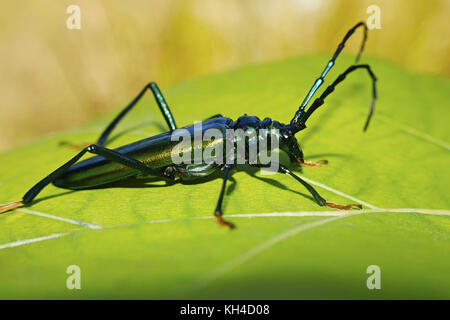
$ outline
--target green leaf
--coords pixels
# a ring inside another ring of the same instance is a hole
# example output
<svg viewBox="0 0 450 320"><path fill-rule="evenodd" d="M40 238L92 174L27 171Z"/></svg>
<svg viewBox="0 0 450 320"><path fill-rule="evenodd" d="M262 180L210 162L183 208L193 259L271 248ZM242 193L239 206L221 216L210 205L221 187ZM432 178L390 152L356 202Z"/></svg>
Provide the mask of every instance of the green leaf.
<svg viewBox="0 0 450 320"><path fill-rule="evenodd" d="M366 58L378 77L379 98L371 125L365 134L362 130L370 103L370 79L364 71L352 73L307 122L308 128L297 135L307 160L328 159L330 165L319 168L291 168L316 185L318 191L329 201L341 203L363 202L365 210L350 214L319 207L299 183L285 174L267 176L253 170L234 171L224 202L225 215L239 227L233 231L218 227L212 217L221 184L220 177L200 183L119 187L79 191L71 191L49 186L39 195L35 204L29 207L0 215L0 298L380 298L450 298L449 195L449 116L448 99L450 80L412 73L380 59ZM300 102L328 60L329 56L312 56L268 64L251 66L182 83L169 89L162 88L178 124L184 126L218 113L235 118L245 113L289 122ZM73 156L75 151L58 145L61 140L80 144L95 141L115 112L82 129L50 135L0 155L0 203L19 200L27 189ZM109 147L116 147L166 130L164 121L152 97L146 97L119 127ZM70 264L81 267L81 290L66 289L67 268ZM381 271L381 290L369 290L366 285L369 265L378 265ZM327 77L327 85L354 60L344 55ZM287 157L281 156L281 162L288 163Z"/></svg>

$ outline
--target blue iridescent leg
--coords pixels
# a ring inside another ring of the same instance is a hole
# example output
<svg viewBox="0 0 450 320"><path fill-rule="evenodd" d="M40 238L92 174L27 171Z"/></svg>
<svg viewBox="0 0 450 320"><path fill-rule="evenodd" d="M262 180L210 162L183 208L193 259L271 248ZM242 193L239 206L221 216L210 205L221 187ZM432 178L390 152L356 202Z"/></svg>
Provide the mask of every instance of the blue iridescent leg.
<svg viewBox="0 0 450 320"><path fill-rule="evenodd" d="M135 99L130 102L116 117L108 126L101 135L96 144L102 146L104 145L108 137L112 131L116 126L122 119L137 103L143 96L147 90L150 90L153 94L158 105L166 121L170 131L173 131L177 128L175 122L174 118L167 103L164 98L156 83L152 82L143 88L143 90L137 95Z"/></svg>
<svg viewBox="0 0 450 320"><path fill-rule="evenodd" d="M222 202L223 200L226 187L226 183L228 178L229 171L231 170L232 166L233 165L226 164L224 168L224 173L222 186L217 205L215 212L215 216L217 221L220 225L229 227L231 229L235 228L234 224L223 219L222 214Z"/></svg>

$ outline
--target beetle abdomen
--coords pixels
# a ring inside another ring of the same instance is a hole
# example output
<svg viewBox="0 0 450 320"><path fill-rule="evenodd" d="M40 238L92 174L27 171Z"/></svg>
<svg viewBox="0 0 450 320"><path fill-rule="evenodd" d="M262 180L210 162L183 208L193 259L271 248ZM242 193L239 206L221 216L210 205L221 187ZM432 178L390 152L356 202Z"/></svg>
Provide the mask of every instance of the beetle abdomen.
<svg viewBox="0 0 450 320"><path fill-rule="evenodd" d="M93 164L80 162L79 164L71 168L71 170L57 180L55 180L53 184L58 187L72 189L83 189L102 185L106 184L137 175L139 171L126 168L117 163L114 163L106 159L98 157L94 157L87 160L104 160Z"/></svg>
<svg viewBox="0 0 450 320"><path fill-rule="evenodd" d="M71 189L83 189L103 185L141 174L138 170L132 169L122 164L111 161L100 156L95 156L78 163L72 167L61 177L54 182L55 186ZM174 164L172 158L172 150L180 141L172 141L172 132L167 132L155 136L132 143L113 150L142 162L151 168L164 168ZM232 119L222 117L213 119L203 122L203 131L210 128L220 129L223 133ZM190 126L184 128L193 134L194 127ZM146 175L146 178L158 177Z"/></svg>

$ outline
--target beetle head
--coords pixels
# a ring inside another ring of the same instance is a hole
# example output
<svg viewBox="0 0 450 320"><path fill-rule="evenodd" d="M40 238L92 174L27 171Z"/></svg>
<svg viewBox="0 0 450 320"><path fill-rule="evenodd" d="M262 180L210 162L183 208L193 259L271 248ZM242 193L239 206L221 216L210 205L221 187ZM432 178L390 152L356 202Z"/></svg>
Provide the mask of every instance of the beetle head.
<svg viewBox="0 0 450 320"><path fill-rule="evenodd" d="M276 137L278 141L278 147L286 153L287 153L289 157L292 162L296 162L303 161L303 154L299 146L297 139L295 138L296 128L293 127L292 124L284 124L277 121L269 118L265 118L260 124L260 129L276 129Z"/></svg>
<svg viewBox="0 0 450 320"><path fill-rule="evenodd" d="M279 145L280 149L287 153L289 157L292 162L296 162L303 161L303 153L295 136L295 132L290 124L282 126L279 130L280 130L280 136Z"/></svg>

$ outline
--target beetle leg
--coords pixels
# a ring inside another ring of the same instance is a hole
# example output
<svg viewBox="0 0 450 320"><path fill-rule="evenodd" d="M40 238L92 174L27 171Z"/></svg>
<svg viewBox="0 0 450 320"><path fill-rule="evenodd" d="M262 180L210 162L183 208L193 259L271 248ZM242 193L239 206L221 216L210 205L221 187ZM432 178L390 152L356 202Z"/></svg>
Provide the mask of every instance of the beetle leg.
<svg viewBox="0 0 450 320"><path fill-rule="evenodd" d="M335 208L341 210L350 210L354 207L355 208L362 209L362 205L358 204L355 204L341 205L330 202L326 202L325 205L326 207L331 208Z"/></svg>
<svg viewBox="0 0 450 320"><path fill-rule="evenodd" d="M0 206L0 213L1 213L16 209L17 208L23 206L23 202L21 201L17 201L19 202L12 202L7 204L1 205Z"/></svg>
<svg viewBox="0 0 450 320"><path fill-rule="evenodd" d="M229 172L231 168L231 165L227 164L225 166L222 186L217 205L215 212L215 217L217 222L222 226L226 226L230 228L231 229L235 228L234 224L223 219L222 214L222 203L226 187L226 184L228 177Z"/></svg>
<svg viewBox="0 0 450 320"><path fill-rule="evenodd" d="M59 144L61 146L66 146L72 149L76 150L80 150L85 148L92 144L93 143L76 144L70 143L72 142L64 141L60 141Z"/></svg>
<svg viewBox="0 0 450 320"><path fill-rule="evenodd" d="M341 205L329 202L328 202L323 198L320 195L312 186L292 172L285 166L281 164L278 164L278 172L290 175L291 176L302 184L311 194L314 198L317 203L321 206L325 206L330 208L334 208L342 210L350 210L354 207L361 209L362 207L361 205L357 204ZM263 165L264 164L252 164L252 166L259 167L266 167L274 165L267 164Z"/></svg>
<svg viewBox="0 0 450 320"><path fill-rule="evenodd" d="M114 119L107 127L103 132L95 145L104 146L107 139L113 130L116 126L122 119L137 103L143 96L146 91L148 90L152 91L154 97L168 125L170 131L176 130L177 128L174 118L166 101L165 100L163 95L155 82L151 82L146 85L136 97L136 98L129 103ZM60 141L60 145L66 145L73 149L82 149L92 144L81 144L79 145L64 141Z"/></svg>
<svg viewBox="0 0 450 320"><path fill-rule="evenodd" d="M168 105L163 96L156 83L151 82L147 85L146 85L136 97L136 98L129 103L116 117L108 126L101 135L96 144L102 146L104 145L108 137L113 130L116 126L122 119L137 103L143 96L147 89L152 92L161 112L164 117L171 132L177 129L176 123Z"/></svg>
<svg viewBox="0 0 450 320"><path fill-rule="evenodd" d="M334 208L342 210L350 210L354 207L362 210L362 206L359 204L353 204L343 205L337 204L330 202L326 202L326 200L322 198L314 188L305 181L293 173L288 169L284 166L280 164L280 168L281 172L285 173L290 175L298 181L302 183L308 190L312 194L316 201L320 206L325 206L330 208Z"/></svg>
<svg viewBox="0 0 450 320"><path fill-rule="evenodd" d="M302 166L315 167L321 167L322 165L326 165L328 164L328 160L309 161L304 161L300 160L299 159L298 164Z"/></svg>
<svg viewBox="0 0 450 320"><path fill-rule="evenodd" d="M125 166L139 171L144 174L150 174L166 178L162 172L156 169L149 168L142 162L119 153L119 152L93 144L85 148L70 160L33 186L23 197L22 201L18 202L15 202L0 206L0 213L14 209L19 206L30 204L37 195L41 192L44 187L60 178L87 152L103 157L111 161L119 163Z"/></svg>

